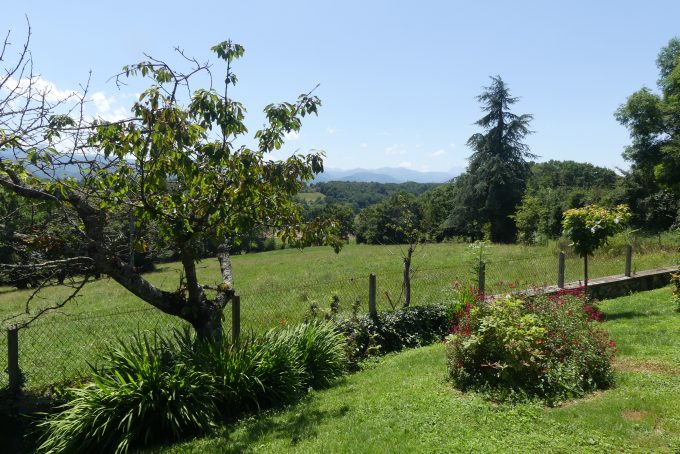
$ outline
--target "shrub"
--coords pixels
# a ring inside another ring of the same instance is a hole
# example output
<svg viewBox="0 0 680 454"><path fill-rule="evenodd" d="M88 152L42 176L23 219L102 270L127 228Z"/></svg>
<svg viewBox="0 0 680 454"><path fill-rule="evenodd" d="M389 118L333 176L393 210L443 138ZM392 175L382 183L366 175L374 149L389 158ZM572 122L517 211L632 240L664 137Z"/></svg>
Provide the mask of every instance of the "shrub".
<svg viewBox="0 0 680 454"><path fill-rule="evenodd" d="M447 339L447 357L450 376L456 387L465 390L471 389L488 393L493 399L538 398L551 405L568 398L579 397L592 390L609 387L613 381L611 361L615 352L615 342L609 340L608 333L596 326L601 315L580 292L565 292L552 297L541 296L525 301L510 296L490 301L481 301L467 306L459 323L455 325Z"/></svg>
<svg viewBox="0 0 680 454"><path fill-rule="evenodd" d="M336 321L339 329L344 335L347 340L347 348L350 364L355 367L361 359L377 354L383 354L407 348L411 348L429 344L441 339L445 334L450 323L450 311L447 305L437 304L425 306L416 306L379 313L375 318L368 315L363 315Z"/></svg>
<svg viewBox="0 0 680 454"><path fill-rule="evenodd" d="M164 342L152 342L146 337L136 336L129 345L122 344L103 355L108 367L101 369L93 369L94 381L81 388L68 390L69 400L59 408L60 412L49 416L38 425L45 430L38 451L47 453L70 452L126 452L132 448L145 446L156 442L177 440L186 436L204 432L212 426L217 414L215 389L211 377L190 365L175 361Z"/></svg>

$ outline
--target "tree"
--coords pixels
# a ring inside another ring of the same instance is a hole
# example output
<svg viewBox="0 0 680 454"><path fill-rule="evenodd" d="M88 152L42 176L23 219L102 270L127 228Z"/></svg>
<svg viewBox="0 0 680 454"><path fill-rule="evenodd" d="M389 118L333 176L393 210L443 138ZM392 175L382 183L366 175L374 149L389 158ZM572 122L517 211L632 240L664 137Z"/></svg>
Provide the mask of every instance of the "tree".
<svg viewBox="0 0 680 454"><path fill-rule="evenodd" d="M609 237L621 230L630 217L630 209L625 205L620 205L611 210L594 205L589 205L584 207L571 209L565 212L562 224L566 235L572 240L574 249L584 260L584 283L587 289L588 277L588 256L592 256L595 250L607 243Z"/></svg>
<svg viewBox="0 0 680 454"><path fill-rule="evenodd" d="M579 163L572 161L556 161L552 160L544 163L532 163L530 175L522 200L513 216L518 232L518 239L526 244L558 237L561 233L562 213L571 208L578 208L590 204L611 204L611 199L615 197L614 190L620 178L614 171L586 163Z"/></svg>
<svg viewBox="0 0 680 454"><path fill-rule="evenodd" d="M526 159L535 157L522 141L530 132L529 124L533 117L529 114L517 115L510 112L509 108L519 100L511 96L509 90L499 75L491 78L493 82L476 98L482 104L482 108L487 114L475 123L486 131L472 135L466 144L473 150L465 176L456 180L457 191L453 209L446 224L455 232L478 239L483 235L483 226L488 225L490 239L495 242L514 242L516 229L510 216L520 201L525 187L529 169Z"/></svg>
<svg viewBox="0 0 680 454"><path fill-rule="evenodd" d="M680 200L680 39L676 37L670 40L667 46L661 49L656 62L659 72L658 86L661 93L655 93L646 86L629 96L625 103L619 107L615 114L616 119L629 129L632 142L625 150L622 156L632 164L624 186L625 200L630 203L635 215L634 220L641 226L655 228L657 216L647 217L645 211L646 207L667 196L657 194L662 191L669 191L673 193L676 200Z"/></svg>
<svg viewBox="0 0 680 454"><path fill-rule="evenodd" d="M220 338L222 313L233 293L233 275L229 253L230 243L238 240L240 234L262 226L276 230L285 241L300 246L319 241L340 247L331 225L315 221L304 223L301 207L292 199L306 181L322 170L322 154L296 155L277 161L267 160L267 155L281 148L285 134L300 129L303 116L316 113L321 101L309 92L293 103L286 102L265 106L266 125L254 135L257 145L254 149L237 143L247 132L244 122L245 107L228 97L228 89L238 81L230 65L244 54L244 47L226 40L211 49L227 65L222 93L211 87L189 91L189 83L213 70L178 51L190 67L183 72L156 58L124 67L115 82L122 83L129 77L141 76L152 83L132 106L132 118L113 122L72 115L86 100L87 92L75 96L75 105L64 111L68 102L55 105L30 75L24 83L12 84L12 78L0 79L0 86L14 98L0 103L0 150L4 153L0 163L0 186L29 199L54 203L85 246L85 254L68 260L86 261L96 271L105 273L138 297L162 311L188 321L201 338ZM110 218L120 211L132 214L137 226L153 222L163 240L172 246L182 263L182 276L178 287L168 291L152 285L130 262L129 253L116 250L116 233L109 230ZM206 237L221 238L218 255L222 277L217 286L200 283L197 276L198 244ZM26 49L6 74L16 74L32 66ZM64 169L79 177L63 177ZM22 111L16 112L17 100L21 101Z"/></svg>

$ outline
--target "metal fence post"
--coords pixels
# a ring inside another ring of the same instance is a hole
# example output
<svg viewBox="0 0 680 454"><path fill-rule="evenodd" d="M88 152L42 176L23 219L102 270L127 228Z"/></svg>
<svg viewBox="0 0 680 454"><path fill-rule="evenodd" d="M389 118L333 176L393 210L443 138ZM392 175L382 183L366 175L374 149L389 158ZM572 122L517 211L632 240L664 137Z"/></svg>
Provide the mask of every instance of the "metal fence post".
<svg viewBox="0 0 680 454"><path fill-rule="evenodd" d="M558 271L557 284L558 288L564 288L565 282L565 261L566 255L564 251L560 251L558 261Z"/></svg>
<svg viewBox="0 0 680 454"><path fill-rule="evenodd" d="M369 314L373 317L377 317L376 294L376 276L373 272L369 276L369 299L368 303L369 309Z"/></svg>
<svg viewBox="0 0 680 454"><path fill-rule="evenodd" d="M625 274L626 277L630 277L631 275L632 259L632 248L631 244L626 246L626 251Z"/></svg>
<svg viewBox="0 0 680 454"><path fill-rule="evenodd" d="M237 341L240 335L240 295L234 294L232 298L232 341L235 342Z"/></svg>
<svg viewBox="0 0 680 454"><path fill-rule="evenodd" d="M15 392L20 391L22 384L22 376L19 364L19 355L18 332L17 325L11 325L7 330L8 361L9 387L10 391Z"/></svg>
<svg viewBox="0 0 680 454"><path fill-rule="evenodd" d="M478 289L481 294L485 294L485 270L486 266L485 262L481 262L479 263L478 276Z"/></svg>

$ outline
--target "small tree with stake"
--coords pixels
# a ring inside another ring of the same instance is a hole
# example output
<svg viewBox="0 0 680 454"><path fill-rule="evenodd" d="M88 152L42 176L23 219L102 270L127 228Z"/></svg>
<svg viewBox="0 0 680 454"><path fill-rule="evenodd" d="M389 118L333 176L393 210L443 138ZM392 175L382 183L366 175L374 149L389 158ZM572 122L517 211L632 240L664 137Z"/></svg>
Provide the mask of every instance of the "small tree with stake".
<svg viewBox="0 0 680 454"><path fill-rule="evenodd" d="M609 237L622 230L624 225L630 218L630 209L625 205L620 205L613 209L609 209L594 205L589 205L584 207L571 209L564 212L562 224L565 234L571 239L573 248L584 260L584 282L587 290L588 276L588 255L592 256L597 249L607 243Z"/></svg>

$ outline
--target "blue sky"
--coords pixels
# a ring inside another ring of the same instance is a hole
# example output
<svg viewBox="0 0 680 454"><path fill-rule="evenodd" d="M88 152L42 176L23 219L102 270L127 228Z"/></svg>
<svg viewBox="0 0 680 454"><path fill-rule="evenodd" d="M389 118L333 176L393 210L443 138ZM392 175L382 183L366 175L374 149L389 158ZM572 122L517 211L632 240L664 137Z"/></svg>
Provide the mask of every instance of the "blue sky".
<svg viewBox="0 0 680 454"><path fill-rule="evenodd" d="M0 31L12 30L13 43L19 44L27 32L24 15L28 15L33 31L31 47L37 72L59 90L68 91L85 82L91 69L92 109L111 119L125 114L141 86L131 85L119 91L110 79L123 65L141 60L143 52L171 60L175 45L201 60L211 59L209 47L228 38L245 46L246 55L234 68L241 82L230 94L248 107L248 125L252 133L263 123L262 108L270 102L289 100L319 84L316 93L324 102L318 117L306 120L299 136L291 137L282 154L320 149L326 151L326 166L337 168L400 166L419 170L442 171L465 166L470 151L464 143L478 128L473 124L482 114L475 98L492 75L501 75L519 101L514 113L533 113L532 134L526 141L540 160L571 159L611 167L627 167L620 154L629 140L627 131L614 120L613 113L626 97L644 85L655 88L657 72L654 62L659 49L680 32L680 1L571 1L403 2L399 1L153 2L119 0L115 2L28 1L3 3L0 19Z"/></svg>

